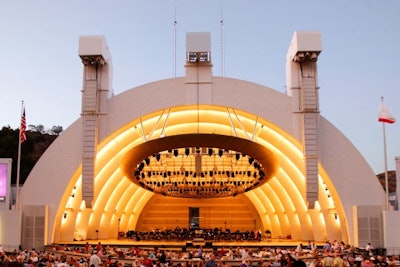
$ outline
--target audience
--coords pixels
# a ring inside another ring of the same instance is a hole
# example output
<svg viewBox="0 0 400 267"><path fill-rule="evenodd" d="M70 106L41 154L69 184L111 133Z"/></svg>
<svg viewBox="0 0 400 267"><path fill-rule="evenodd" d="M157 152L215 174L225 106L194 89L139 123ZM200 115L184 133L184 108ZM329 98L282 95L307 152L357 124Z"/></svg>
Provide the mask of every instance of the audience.
<svg viewBox="0 0 400 267"><path fill-rule="evenodd" d="M300 266L321 267L324 262L323 258L329 256L333 257L339 262L338 267L394 267L400 265L398 257L393 255L389 256L377 254L375 250L356 249L350 246L336 246L332 243L329 251L326 244L318 248L304 247L300 244L292 247L245 247L241 245L227 248L222 247L216 248L203 248L199 246L191 248L180 249L163 247L162 249L156 248L147 248L132 246L120 247L100 244L100 242L91 244L88 243L74 246L60 245L49 246L40 251L19 248L11 252L4 250L0 253L0 261L1 267L91 267L95 266L104 267L165 267L169 266L184 267L251 267L295 267Z"/></svg>

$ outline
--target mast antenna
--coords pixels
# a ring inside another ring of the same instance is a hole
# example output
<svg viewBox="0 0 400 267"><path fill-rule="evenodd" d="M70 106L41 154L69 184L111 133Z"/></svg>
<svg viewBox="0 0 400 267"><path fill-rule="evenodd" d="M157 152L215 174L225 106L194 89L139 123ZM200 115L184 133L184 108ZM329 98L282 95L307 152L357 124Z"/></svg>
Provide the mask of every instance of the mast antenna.
<svg viewBox="0 0 400 267"><path fill-rule="evenodd" d="M175 7L174 21L173 26L173 74L175 78L176 76L176 27L177 23L176 16L176 5Z"/></svg>
<svg viewBox="0 0 400 267"><path fill-rule="evenodd" d="M223 18L222 5L220 7L221 18L220 19L220 26L221 50L221 76L224 77L225 75L225 61L224 59L225 57L224 52L225 54L224 39L224 22Z"/></svg>

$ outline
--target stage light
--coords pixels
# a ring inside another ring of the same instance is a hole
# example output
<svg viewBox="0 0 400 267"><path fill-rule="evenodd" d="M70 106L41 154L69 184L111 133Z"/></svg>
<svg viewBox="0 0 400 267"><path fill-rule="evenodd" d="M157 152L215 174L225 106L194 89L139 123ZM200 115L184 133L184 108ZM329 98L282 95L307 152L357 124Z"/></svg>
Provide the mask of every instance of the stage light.
<svg viewBox="0 0 400 267"><path fill-rule="evenodd" d="M261 184L265 174L263 169L256 159L245 155L240 152L220 148L204 147L187 147L164 150L151 155L157 160L145 159L138 165L134 175L138 185L152 192L166 196L190 198L213 198L231 196L246 192L256 187ZM217 150L218 157L212 157ZM179 154L186 156L179 158Z"/></svg>
<svg viewBox="0 0 400 267"><path fill-rule="evenodd" d="M253 158L249 157L248 160L249 164L253 164L254 160Z"/></svg>
<svg viewBox="0 0 400 267"><path fill-rule="evenodd" d="M240 158L240 154L238 153L237 152L235 156L236 160L239 160Z"/></svg>

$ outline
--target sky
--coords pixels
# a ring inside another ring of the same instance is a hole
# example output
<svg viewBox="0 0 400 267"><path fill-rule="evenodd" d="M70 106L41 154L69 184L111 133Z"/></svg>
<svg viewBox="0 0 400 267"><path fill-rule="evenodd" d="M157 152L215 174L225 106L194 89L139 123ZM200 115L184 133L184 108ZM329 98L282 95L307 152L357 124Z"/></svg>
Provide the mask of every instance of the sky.
<svg viewBox="0 0 400 267"><path fill-rule="evenodd" d="M400 1L396 0L306 0L302 1L242 0L117 0L113 1L97 0L74 0L62 1L40 0L0 0L0 49L1 53L0 72L0 127L9 126L14 129L19 128L22 100L25 104L27 125L43 125L47 130L57 125L67 129L80 115L83 66L78 55L79 37L85 35L104 35L112 55L114 95L141 85L168 78L184 76L185 46L186 32L210 32L213 64L213 75L237 78L266 86L285 93L286 75L285 63L288 47L295 31L320 30L322 37L322 52L318 59L318 78L321 114L340 130L355 146L366 159L375 173L381 173L385 170L383 134L383 125L377 121L382 96L391 114L399 120L395 124L385 124L388 170L395 170L394 158L400 156Z"/></svg>

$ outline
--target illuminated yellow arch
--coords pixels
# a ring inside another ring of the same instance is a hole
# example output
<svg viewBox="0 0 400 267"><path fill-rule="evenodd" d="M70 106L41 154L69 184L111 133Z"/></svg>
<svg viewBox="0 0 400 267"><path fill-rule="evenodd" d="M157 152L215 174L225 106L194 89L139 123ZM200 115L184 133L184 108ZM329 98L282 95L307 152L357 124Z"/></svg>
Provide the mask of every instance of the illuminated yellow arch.
<svg viewBox="0 0 400 267"><path fill-rule="evenodd" d="M174 135L193 133L204 133L238 137L251 140L267 148L277 157L279 167L273 178L260 187L245 194L259 213L264 229L271 229L276 236L291 235L294 240L317 240L322 241L327 238L329 232L334 232L337 240L346 240L348 236L342 236L340 229L341 223L336 214L344 214L340 200L334 199L326 190L332 183L324 171L320 172L319 181L319 200L314 210L308 210L304 195L305 183L302 148L300 143L278 126L265 119L238 109L220 106L200 105L189 105L168 108L147 114L128 123L111 134L99 144L96 162L95 197L92 210L86 209L82 205L80 169L77 169L66 190L57 212L57 218L61 218L60 224L55 223L55 232L62 233L58 240L79 239L87 239L101 238L115 238L117 226L123 231L135 228L142 210L154 194L141 188L130 181L121 170L121 161L125 154L134 147L147 141Z"/></svg>

